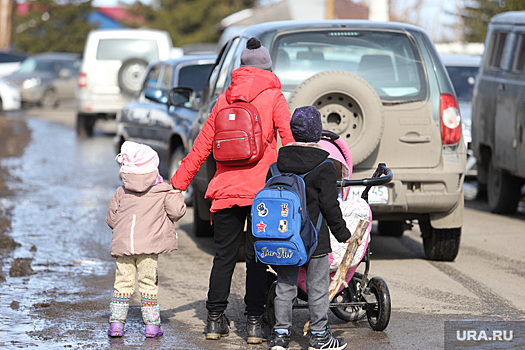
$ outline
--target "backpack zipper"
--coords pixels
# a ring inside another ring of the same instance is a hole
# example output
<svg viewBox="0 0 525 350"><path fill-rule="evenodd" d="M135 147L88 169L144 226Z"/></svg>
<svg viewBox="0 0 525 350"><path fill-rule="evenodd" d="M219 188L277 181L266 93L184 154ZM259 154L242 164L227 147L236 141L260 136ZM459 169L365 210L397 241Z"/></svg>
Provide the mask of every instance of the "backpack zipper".
<svg viewBox="0 0 525 350"><path fill-rule="evenodd" d="M245 137L241 137L239 138L235 138L219 140L215 141L217 142L217 147L219 150L220 146L220 143L226 141L232 141L241 140L245 139ZM253 143L252 140L251 143Z"/></svg>

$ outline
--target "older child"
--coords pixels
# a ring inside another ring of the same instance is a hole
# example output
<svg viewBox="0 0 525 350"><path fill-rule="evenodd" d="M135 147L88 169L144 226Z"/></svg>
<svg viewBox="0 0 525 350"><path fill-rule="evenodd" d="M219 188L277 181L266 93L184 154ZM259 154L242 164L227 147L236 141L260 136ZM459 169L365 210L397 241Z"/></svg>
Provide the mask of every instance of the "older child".
<svg viewBox="0 0 525 350"><path fill-rule="evenodd" d="M344 349L347 345L345 338L334 338L328 325L329 297L329 264L328 255L331 251L329 234L327 223L334 236L341 242L347 241L351 235L342 216L338 201L338 194L336 184L337 177L335 166L329 162L316 167L325 160L329 154L316 143L321 139L322 123L319 112L314 106L298 107L293 114L290 123L292 134L296 142L287 145L279 149L277 164L280 171L289 173L302 174L312 171L304 178L306 188L307 206L312 222L317 222L319 214L323 214L323 222L318 237L318 246L309 262L305 265L306 269L306 285L308 296L308 304L311 322L310 327L312 333L309 344L309 349ZM270 350L279 350L288 349L290 338L290 331L292 324L292 307L293 301L297 294L299 267L295 266L275 266L277 273L277 281L275 303L275 316L276 322L269 343Z"/></svg>
<svg viewBox="0 0 525 350"><path fill-rule="evenodd" d="M177 235L174 224L186 213L184 198L180 191L169 193L172 187L164 182L158 171L159 159L157 153L147 145L126 141L121 148L121 152L115 159L121 164L120 173L123 183L116 191L110 201L106 221L113 232L111 255L116 258L116 273L114 287L114 297L110 307L111 314L108 335L114 337L122 336L129 306L129 302L135 288L135 276L138 275L139 288L141 295L141 308L146 337L155 337L164 335L160 322L160 311L157 301L158 284L157 277L157 266L158 254L171 252L177 248Z"/></svg>

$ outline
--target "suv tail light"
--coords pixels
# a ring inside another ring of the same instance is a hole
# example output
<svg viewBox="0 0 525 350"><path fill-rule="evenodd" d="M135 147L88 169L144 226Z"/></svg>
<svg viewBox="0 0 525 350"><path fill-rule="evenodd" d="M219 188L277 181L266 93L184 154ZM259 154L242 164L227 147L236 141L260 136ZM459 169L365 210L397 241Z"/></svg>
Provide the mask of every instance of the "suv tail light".
<svg viewBox="0 0 525 350"><path fill-rule="evenodd" d="M81 88L85 88L87 83L87 77L86 73L79 73L78 80L78 87Z"/></svg>
<svg viewBox="0 0 525 350"><path fill-rule="evenodd" d="M440 99L441 128L442 141L444 145L449 145L454 144L459 142L461 137L461 119L458 105L456 99L453 95L449 94L441 94Z"/></svg>

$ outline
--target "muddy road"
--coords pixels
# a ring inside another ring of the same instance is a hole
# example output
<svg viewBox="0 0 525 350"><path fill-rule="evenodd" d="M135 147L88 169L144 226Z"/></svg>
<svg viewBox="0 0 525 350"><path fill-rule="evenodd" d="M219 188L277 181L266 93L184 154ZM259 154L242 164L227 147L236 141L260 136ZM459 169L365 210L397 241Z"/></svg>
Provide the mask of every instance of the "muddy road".
<svg viewBox="0 0 525 350"><path fill-rule="evenodd" d="M78 140L73 129L74 113L70 105L53 111L29 110L0 116L0 298L1 308L0 347L8 349L64 349L267 349L266 344L251 346L245 345L244 286L244 263L239 262L235 272L227 314L232 322L230 336L219 341L205 341L203 336L207 285L213 254L212 238L197 238L192 235L192 208L176 226L179 234L179 250L159 257L159 301L165 337L145 340L140 311L140 297L133 296L123 339L111 339L106 336L115 264L109 253L112 232L104 222L109 198L120 184L111 131L114 126L110 123L98 125L95 138ZM330 313L333 334L348 339L351 348L370 349L436 349L451 348L444 340L444 330L450 322L499 322L516 321L525 330L525 204L522 200L518 214L507 216L489 214L486 202L475 200L475 183L467 183L464 188L467 197L461 248L455 263L444 263L425 260L417 225L400 238L378 236L373 228L371 275L381 277L387 282L392 302L392 313L389 325L384 332L374 332L365 319L355 323L345 323ZM491 341L465 340L460 344L466 348L514 348L525 343L525 334L514 331L512 340ZM306 310L295 310L291 349L307 349L308 341L299 333L308 318Z"/></svg>

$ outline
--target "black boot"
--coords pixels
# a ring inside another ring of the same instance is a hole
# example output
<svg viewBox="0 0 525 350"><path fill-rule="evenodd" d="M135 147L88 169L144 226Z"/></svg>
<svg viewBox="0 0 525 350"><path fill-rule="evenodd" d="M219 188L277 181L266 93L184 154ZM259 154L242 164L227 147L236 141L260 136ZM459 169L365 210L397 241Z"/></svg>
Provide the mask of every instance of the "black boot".
<svg viewBox="0 0 525 350"><path fill-rule="evenodd" d="M247 331L247 344L259 344L266 340L266 336L263 329L262 320L262 316L248 316L247 319L246 329Z"/></svg>
<svg viewBox="0 0 525 350"><path fill-rule="evenodd" d="M206 339L211 340L217 340L221 338L221 337L225 337L229 335L229 321L224 313L216 313L212 312L208 314L207 318L206 335Z"/></svg>

